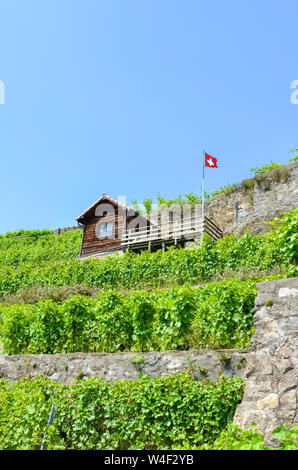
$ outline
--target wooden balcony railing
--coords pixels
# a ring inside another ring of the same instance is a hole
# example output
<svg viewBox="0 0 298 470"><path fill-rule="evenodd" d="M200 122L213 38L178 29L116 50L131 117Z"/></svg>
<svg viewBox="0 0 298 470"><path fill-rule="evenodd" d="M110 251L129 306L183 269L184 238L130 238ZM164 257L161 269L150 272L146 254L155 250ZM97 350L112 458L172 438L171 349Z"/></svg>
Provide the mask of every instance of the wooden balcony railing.
<svg viewBox="0 0 298 470"><path fill-rule="evenodd" d="M165 223L152 223L146 227L138 229L127 229L123 231L121 242L121 246L123 249L136 248L143 246L149 247L153 244L164 243L168 244L172 242L175 244L182 240L191 240L195 238L200 238L204 233L208 233L214 240L216 240L222 237L222 232L208 217L190 217L188 218L182 218L173 222Z"/></svg>

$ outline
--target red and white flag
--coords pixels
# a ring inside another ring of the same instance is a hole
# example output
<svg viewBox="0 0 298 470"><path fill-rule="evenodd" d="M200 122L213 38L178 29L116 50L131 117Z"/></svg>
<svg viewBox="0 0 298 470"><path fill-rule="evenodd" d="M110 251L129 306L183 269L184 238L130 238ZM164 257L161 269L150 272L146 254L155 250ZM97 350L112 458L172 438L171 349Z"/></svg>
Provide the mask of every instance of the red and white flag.
<svg viewBox="0 0 298 470"><path fill-rule="evenodd" d="M210 154L205 153L205 166L207 167L218 168L217 164L217 160L216 158L209 155Z"/></svg>

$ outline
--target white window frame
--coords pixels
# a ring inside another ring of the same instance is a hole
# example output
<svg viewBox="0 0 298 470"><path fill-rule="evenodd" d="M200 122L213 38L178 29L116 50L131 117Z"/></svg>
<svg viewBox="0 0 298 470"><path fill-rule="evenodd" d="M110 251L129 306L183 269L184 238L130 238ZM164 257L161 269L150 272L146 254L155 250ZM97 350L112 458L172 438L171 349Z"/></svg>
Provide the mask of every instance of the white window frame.
<svg viewBox="0 0 298 470"><path fill-rule="evenodd" d="M113 238L114 228L114 222L106 222L98 225L97 236L99 239L112 238Z"/></svg>

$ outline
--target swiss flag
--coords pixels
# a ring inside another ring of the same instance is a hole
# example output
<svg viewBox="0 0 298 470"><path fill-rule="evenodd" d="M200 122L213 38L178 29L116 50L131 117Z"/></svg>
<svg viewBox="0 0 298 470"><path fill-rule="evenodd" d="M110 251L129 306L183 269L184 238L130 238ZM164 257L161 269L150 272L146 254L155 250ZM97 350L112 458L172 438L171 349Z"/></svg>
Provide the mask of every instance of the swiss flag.
<svg viewBox="0 0 298 470"><path fill-rule="evenodd" d="M205 166L207 167L218 168L217 164L217 160L216 158L211 156L206 153L205 154Z"/></svg>

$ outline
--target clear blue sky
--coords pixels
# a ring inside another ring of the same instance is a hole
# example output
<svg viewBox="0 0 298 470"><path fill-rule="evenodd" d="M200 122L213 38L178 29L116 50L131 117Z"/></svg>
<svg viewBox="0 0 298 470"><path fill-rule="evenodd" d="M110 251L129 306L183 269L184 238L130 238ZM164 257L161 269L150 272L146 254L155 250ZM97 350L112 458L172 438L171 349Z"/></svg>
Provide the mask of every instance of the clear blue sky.
<svg viewBox="0 0 298 470"><path fill-rule="evenodd" d="M292 156L287 152L297 143L298 105L290 104L291 82L298 79L297 0L274 1L270 0L203 0L1 0L0 5L0 80L4 82L6 103L0 106L1 204L0 232L28 229L54 228L74 225L76 217L104 192L113 196L126 195L129 201L155 197L158 191L167 199L188 192L201 193L202 149L218 158L220 169L207 169L206 191L211 191L249 176L249 168L273 161L284 163Z"/></svg>

